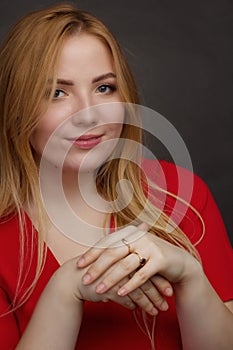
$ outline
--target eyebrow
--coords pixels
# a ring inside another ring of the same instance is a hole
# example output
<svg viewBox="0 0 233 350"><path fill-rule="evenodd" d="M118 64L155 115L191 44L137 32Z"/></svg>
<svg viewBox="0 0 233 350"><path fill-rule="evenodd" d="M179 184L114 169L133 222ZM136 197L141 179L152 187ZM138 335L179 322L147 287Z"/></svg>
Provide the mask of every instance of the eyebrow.
<svg viewBox="0 0 233 350"><path fill-rule="evenodd" d="M97 77L92 80L92 83L95 83L108 78L116 78L116 75L114 73L110 72L109 73L103 74ZM57 84L70 86L74 86L75 85L73 81L71 80L62 79L58 79L57 82Z"/></svg>
<svg viewBox="0 0 233 350"><path fill-rule="evenodd" d="M74 84L74 82L70 80L60 79L58 79L57 82L57 84L71 86L75 85Z"/></svg>
<svg viewBox="0 0 233 350"><path fill-rule="evenodd" d="M92 80L92 83L95 83L108 78L116 78L116 75L114 73L110 72L109 73L103 74L97 77Z"/></svg>

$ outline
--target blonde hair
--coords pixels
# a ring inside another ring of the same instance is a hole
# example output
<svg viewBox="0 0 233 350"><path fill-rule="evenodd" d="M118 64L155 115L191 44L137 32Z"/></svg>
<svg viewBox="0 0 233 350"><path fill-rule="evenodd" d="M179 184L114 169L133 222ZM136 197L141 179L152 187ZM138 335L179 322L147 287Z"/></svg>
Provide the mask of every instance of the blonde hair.
<svg viewBox="0 0 233 350"><path fill-rule="evenodd" d="M25 230L24 217L24 207L32 201L37 209L38 227L38 258L36 274L34 281L20 300L19 304L26 301L33 289L43 268L46 252L43 233L46 229L43 224L44 212L40 194L38 178L38 168L35 162L32 149L30 145L30 137L38 124L40 117L46 109L54 93L56 81L56 66L62 46L67 37L76 33L84 32L96 36L109 48L115 67L118 90L124 102L135 104L139 104L138 93L131 72L116 40L103 23L93 16L70 5L58 5L51 8L31 13L19 21L11 31L1 50L0 57L0 143L0 199L1 203L0 214L2 218L17 214L20 219L21 231L21 263L18 289L23 280L22 271L23 267ZM128 161L134 153L136 158L141 156L140 149L133 149L125 143L122 148L123 156L105 163L99 170L96 181L98 191L106 198L113 201L117 198L116 185L123 178L129 179L134 189L132 200L127 207L122 210L114 209L114 218L116 227L129 224L136 219L145 206L144 221L151 223L156 216L156 223L150 228L151 232L174 244L181 246L197 257L198 255L194 247L179 227L172 222L166 214L147 201L147 196L144 189L145 177L137 163ZM125 124L121 138L133 140L139 145L142 143L141 128ZM134 113L128 113L130 124L134 124ZM48 82L52 82L52 89L48 93Z"/></svg>

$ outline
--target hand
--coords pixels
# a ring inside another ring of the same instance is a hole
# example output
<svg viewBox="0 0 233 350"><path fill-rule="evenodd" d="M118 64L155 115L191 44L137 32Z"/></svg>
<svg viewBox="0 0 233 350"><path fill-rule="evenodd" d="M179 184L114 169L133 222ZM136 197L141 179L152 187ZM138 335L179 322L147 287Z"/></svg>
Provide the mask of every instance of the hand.
<svg viewBox="0 0 233 350"><path fill-rule="evenodd" d="M119 295L124 296L144 285L145 282L158 275L162 277L167 282L168 287L169 282L175 284L186 283L194 277L197 278L202 272L199 262L186 251L182 248L176 246L150 233L146 232L146 225L142 224L137 227L129 226L110 235L98 242L94 247L89 249L78 261L78 267L85 267L92 264L87 271L83 278L83 283L88 284L92 283L101 276L101 282L97 285L96 292L103 293L125 277L133 274L129 281L122 286L118 291ZM145 258L146 264L139 269L140 265L139 256ZM121 242L124 237L130 245L130 254L127 246Z"/></svg>
<svg viewBox="0 0 233 350"><path fill-rule="evenodd" d="M98 242L94 248L92 248L79 259L78 264L79 267L88 266L91 262L95 260L106 250L102 247L107 246L111 247L108 252L110 260L107 266L104 256L90 268L88 270L83 279L84 285L89 285L101 277L103 283L103 272L112 280L107 286L100 283L95 283L96 288L96 292L100 294L105 292L118 283L121 279L116 277L111 269L107 269L111 266L111 262L113 263L123 257L127 256L128 249L119 239L126 236L129 240L132 233L133 240L145 234L147 225L143 224L137 227L129 226L125 229L112 234L105 239ZM168 305L164 296L169 297L173 295L173 290L171 284L164 278L162 276L156 275L147 280L143 283L140 283L140 288L134 288L128 295L134 302L144 310L151 313L152 305L154 305L153 314L157 314L158 309L164 311L168 309ZM139 265L135 265L133 271L127 263L123 267L125 273L122 274L122 278L127 278ZM110 249L114 246L114 252ZM128 277L126 284L129 280ZM124 265L124 261L121 263ZM101 287L105 287L102 290ZM83 262L82 264L81 258Z"/></svg>
<svg viewBox="0 0 233 350"><path fill-rule="evenodd" d="M96 292L96 286L100 283L100 279L98 279L93 283L89 285L83 285L79 287L79 291L83 300L87 300L97 302L101 301L106 302L110 300L122 305L127 308L132 310L139 307L146 312L154 316L158 314L158 309L165 312L168 308L168 304L162 295L155 286L159 286L162 290L162 285L168 284L168 282L162 278L157 276L150 281L145 282L141 287L136 289L127 295L123 296L119 296L117 292L121 286L125 284L130 280L126 277L105 292L101 293ZM171 296L173 293L172 288L170 288L166 296Z"/></svg>
<svg viewBox="0 0 233 350"><path fill-rule="evenodd" d="M100 279L97 279L92 285L84 285L82 282L82 278L88 268L83 269L79 269L76 264L77 258L70 260L61 266L55 273L49 283L51 289L51 283L56 293L59 293L59 298L60 302L78 304L84 300L95 302L106 302L111 300L129 309L133 310L138 306L151 315L155 315L158 313L157 308L155 308L151 299L155 299L161 310L166 310L167 308L166 302L163 303L164 300L154 287L154 283L162 287L162 281L158 279L154 279L153 282L146 282L142 287L135 290L127 296L122 297L117 294L118 289L123 285L129 281L129 277L124 278L106 291L107 292L101 294L96 292L96 286L100 283ZM153 298L149 297L153 291Z"/></svg>

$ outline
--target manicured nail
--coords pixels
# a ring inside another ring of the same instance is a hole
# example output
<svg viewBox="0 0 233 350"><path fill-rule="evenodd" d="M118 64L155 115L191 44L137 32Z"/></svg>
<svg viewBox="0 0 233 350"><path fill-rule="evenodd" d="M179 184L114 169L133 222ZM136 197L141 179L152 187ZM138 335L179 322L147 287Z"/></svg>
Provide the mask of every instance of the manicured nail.
<svg viewBox="0 0 233 350"><path fill-rule="evenodd" d="M82 256L77 262L77 266L80 267L81 267L85 264L85 260Z"/></svg>
<svg viewBox="0 0 233 350"><path fill-rule="evenodd" d="M100 283L96 288L96 292L99 293L103 293L106 289L106 287L104 283Z"/></svg>
<svg viewBox="0 0 233 350"><path fill-rule="evenodd" d="M167 311L169 307L166 301L164 301L160 306L160 310L165 311Z"/></svg>
<svg viewBox="0 0 233 350"><path fill-rule="evenodd" d="M158 311L154 306L151 310L151 314L152 316L156 316L158 313Z"/></svg>
<svg viewBox="0 0 233 350"><path fill-rule="evenodd" d="M88 284L91 280L91 275L89 274L85 274L82 279L82 280L84 284Z"/></svg>
<svg viewBox="0 0 233 350"><path fill-rule="evenodd" d="M120 296L125 296L127 294L127 290L124 288L122 288L118 290L117 294Z"/></svg>
<svg viewBox="0 0 233 350"><path fill-rule="evenodd" d="M172 288L169 287L165 289L165 295L170 296L174 295L173 294L173 292Z"/></svg>

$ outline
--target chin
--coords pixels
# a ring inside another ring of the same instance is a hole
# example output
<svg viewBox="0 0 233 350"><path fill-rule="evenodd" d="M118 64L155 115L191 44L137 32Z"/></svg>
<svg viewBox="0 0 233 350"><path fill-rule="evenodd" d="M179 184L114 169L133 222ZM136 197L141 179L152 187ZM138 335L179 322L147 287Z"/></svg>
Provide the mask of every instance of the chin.
<svg viewBox="0 0 233 350"><path fill-rule="evenodd" d="M86 161L75 160L69 161L65 161L63 165L63 171L67 172L72 171L74 171L80 173L95 173L99 167L104 163L96 160L98 159L92 159L94 160L89 159Z"/></svg>

